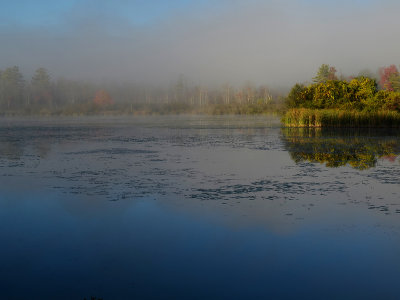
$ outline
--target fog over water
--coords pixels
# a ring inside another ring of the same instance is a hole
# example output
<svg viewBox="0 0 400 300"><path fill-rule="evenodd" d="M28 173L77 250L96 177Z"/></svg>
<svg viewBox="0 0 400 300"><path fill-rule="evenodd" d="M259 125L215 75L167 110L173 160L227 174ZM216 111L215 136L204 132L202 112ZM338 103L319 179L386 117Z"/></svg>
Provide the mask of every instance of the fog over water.
<svg viewBox="0 0 400 300"><path fill-rule="evenodd" d="M103 80L169 84L182 74L194 83L207 84L241 84L248 80L256 84L265 84L277 86L289 86L295 82L309 80L322 62L336 66L339 74L351 75L367 68L374 72L380 67L399 63L398 56L400 41L396 37L400 22L398 15L400 4L395 1L341 1L290 0L278 1L171 1L115 1L71 1L61 4L52 4L42 0L35 4L25 0L5 7L0 14L0 70L13 65L18 65L24 73L30 75L37 67L46 67L54 78L62 76L76 79Z"/></svg>

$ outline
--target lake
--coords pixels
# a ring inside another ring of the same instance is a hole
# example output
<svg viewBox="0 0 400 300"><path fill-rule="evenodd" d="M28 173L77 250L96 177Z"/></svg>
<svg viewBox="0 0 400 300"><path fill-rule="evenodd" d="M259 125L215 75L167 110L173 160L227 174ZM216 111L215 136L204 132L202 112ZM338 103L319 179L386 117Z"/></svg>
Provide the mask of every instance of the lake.
<svg viewBox="0 0 400 300"><path fill-rule="evenodd" d="M116 299L399 299L400 274L400 132L389 130L348 129L339 131L329 130L283 129L277 117L261 116L163 116L159 117L101 117L0 119L0 299L80 299L98 297L105 300Z"/></svg>

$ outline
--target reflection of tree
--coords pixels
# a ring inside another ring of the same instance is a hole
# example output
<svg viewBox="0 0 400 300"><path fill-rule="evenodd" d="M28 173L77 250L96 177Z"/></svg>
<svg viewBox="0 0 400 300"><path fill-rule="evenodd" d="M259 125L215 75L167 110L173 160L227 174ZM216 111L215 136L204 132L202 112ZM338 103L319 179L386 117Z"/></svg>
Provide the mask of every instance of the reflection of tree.
<svg viewBox="0 0 400 300"><path fill-rule="evenodd" d="M3 158L10 160L20 160L24 153L27 146L21 143L9 141L0 141L0 159ZM49 142L45 140L39 140L33 144L35 152L34 153L43 159L46 158L51 149L51 146Z"/></svg>
<svg viewBox="0 0 400 300"><path fill-rule="evenodd" d="M50 141L49 140L41 139L43 140L38 140L35 144L35 148L38 156L41 158L46 158L51 149Z"/></svg>
<svg viewBox="0 0 400 300"><path fill-rule="evenodd" d="M48 154L51 150L51 138L31 136L22 135L20 136L0 139L0 159L15 160L21 160L24 153L28 154L30 156L35 155L43 159L47 157Z"/></svg>
<svg viewBox="0 0 400 300"><path fill-rule="evenodd" d="M328 131L321 129L293 128L282 129L284 143L292 158L296 163L306 161L323 163L328 167L337 167L344 166L348 164L354 168L364 170L375 166L378 158L385 158L390 157L390 161L395 161L400 152L400 141L398 137L387 132L385 136L382 132L364 131L359 130L355 131L351 130L346 131Z"/></svg>
<svg viewBox="0 0 400 300"><path fill-rule="evenodd" d="M19 144L21 143L6 141L1 141L0 139L0 159L3 158L10 160L20 160L23 154L24 150L23 145Z"/></svg>

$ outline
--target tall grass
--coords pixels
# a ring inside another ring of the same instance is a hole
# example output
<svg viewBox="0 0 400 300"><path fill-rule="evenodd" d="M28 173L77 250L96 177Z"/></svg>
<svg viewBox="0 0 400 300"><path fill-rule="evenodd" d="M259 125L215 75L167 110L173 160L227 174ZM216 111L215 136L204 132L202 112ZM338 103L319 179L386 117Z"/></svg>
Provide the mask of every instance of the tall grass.
<svg viewBox="0 0 400 300"><path fill-rule="evenodd" d="M286 112L282 118L282 123L288 127L400 127L400 113L395 111L379 111L375 112L351 111L328 109L312 110L314 109L291 109Z"/></svg>

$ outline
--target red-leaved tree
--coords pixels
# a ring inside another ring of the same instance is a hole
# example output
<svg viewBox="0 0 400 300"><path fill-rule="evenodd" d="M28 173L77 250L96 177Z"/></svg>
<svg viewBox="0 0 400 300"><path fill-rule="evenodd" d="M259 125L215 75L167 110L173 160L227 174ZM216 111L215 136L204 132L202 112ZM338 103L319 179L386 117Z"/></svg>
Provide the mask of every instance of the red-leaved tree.
<svg viewBox="0 0 400 300"><path fill-rule="evenodd" d="M93 100L93 103L100 106L105 106L110 105L114 103L114 101L107 91L103 90L98 90L100 91L97 91Z"/></svg>
<svg viewBox="0 0 400 300"><path fill-rule="evenodd" d="M396 66L394 65L389 65L391 66L387 67L380 68L379 72L380 76L380 81L379 83L381 87L382 88L389 91L393 91L394 90L393 88L392 81L391 79L395 76L399 76L399 72Z"/></svg>

